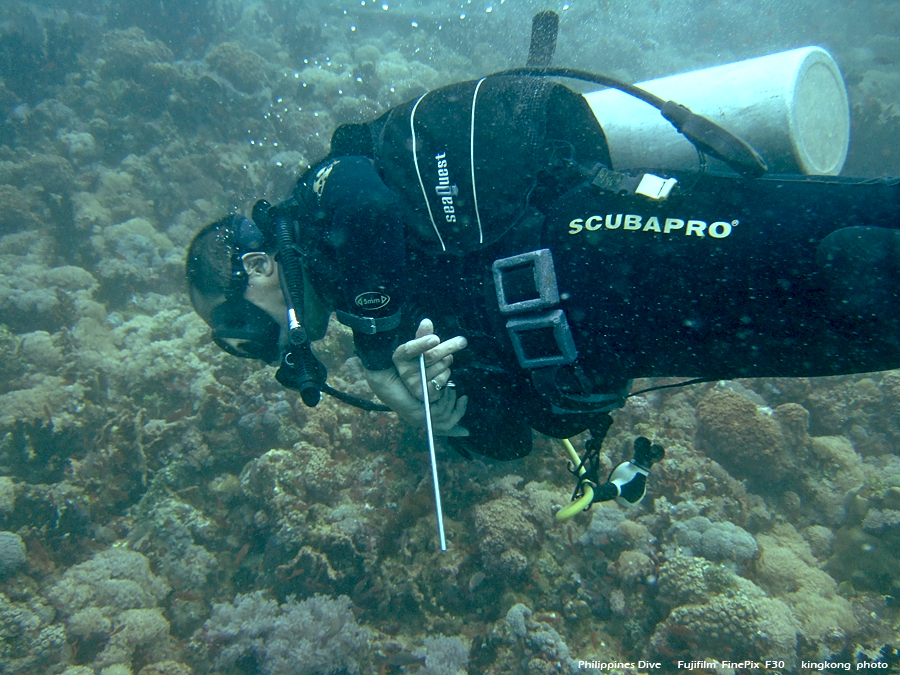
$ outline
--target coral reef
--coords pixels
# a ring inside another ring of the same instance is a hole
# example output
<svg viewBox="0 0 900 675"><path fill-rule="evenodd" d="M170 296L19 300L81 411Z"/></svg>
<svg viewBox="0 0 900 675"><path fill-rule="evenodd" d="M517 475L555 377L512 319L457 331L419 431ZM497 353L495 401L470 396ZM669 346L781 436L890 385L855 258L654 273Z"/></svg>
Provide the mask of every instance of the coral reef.
<svg viewBox="0 0 900 675"><path fill-rule="evenodd" d="M561 525L554 517L573 487L557 443L536 434L534 453L514 462L464 461L445 447L438 450L448 552L439 551L425 438L390 415L357 410L328 399L312 410L274 381L272 368L228 357L210 343L208 328L193 312L181 278L185 248L199 227L229 212L248 212L257 198L281 199L299 170L325 153L336 125L369 118L437 86L521 64L534 3L357 3L344 8L285 0L8 2L0 4L0 350L0 633L0 673L61 675L237 675L241 673L530 674L592 672L577 662L661 662L661 672L679 672L678 661L775 659L796 673L803 660L895 665L900 635L900 372L816 379L768 378L648 392L628 399L605 443L602 473L629 455L637 435L657 439L668 452L651 474L648 499L632 509L606 504ZM849 83L854 136L846 173L867 176L899 173L900 10L895 3L696 3L688 13L681 4L640 0L619 8L610 3L565 3L557 63L640 80L806 44L823 44L834 53ZM336 388L370 398L348 330L333 322L318 351Z"/></svg>
<svg viewBox="0 0 900 675"><path fill-rule="evenodd" d="M0 656L5 672L25 674L44 671L68 656L68 648L65 631L59 624L52 623L55 616L54 610L40 600L34 599L30 602L11 601L6 595L0 594Z"/></svg>
<svg viewBox="0 0 900 675"><path fill-rule="evenodd" d="M96 555L90 560L69 568L56 585L48 591L48 597L66 618L68 633L86 650L98 650L91 666L100 669L117 664L132 665L136 650L145 650L160 656L172 652L174 648L169 639L169 623L157 605L171 590L166 582L151 573L147 559L139 553L122 548L111 548Z"/></svg>
<svg viewBox="0 0 900 675"><path fill-rule="evenodd" d="M6 104L19 102L19 98L33 102L45 95L49 87L59 84L67 74L76 67L78 54L88 41L91 33L100 24L99 17L79 12L73 6L56 12L49 8L41 8L16 0L9 0L0 9L0 78L3 84L2 88L14 94ZM7 112L4 106L0 95L0 111Z"/></svg>
<svg viewBox="0 0 900 675"><path fill-rule="evenodd" d="M113 30L104 35L102 46L102 53L104 61L102 67L103 75L114 79L119 77L137 80L141 78L143 69L154 64L171 62L174 58L172 51L164 44L158 40L149 40L142 29L134 27L124 30Z"/></svg>
<svg viewBox="0 0 900 675"><path fill-rule="evenodd" d="M258 592L237 596L234 603L215 604L211 617L205 625L205 637L215 655L215 667L227 668L239 661L254 663L260 672L270 675L313 675L338 672L357 673L367 660L369 647L369 631L358 626L351 609L353 604L345 595L334 599L318 595L298 603L292 596L282 605ZM451 652L451 656L434 655L435 664L458 662L458 656ZM436 667L427 672L456 674ZM434 637L443 653L448 649L440 640Z"/></svg>
<svg viewBox="0 0 900 675"><path fill-rule="evenodd" d="M41 218L41 213L35 213L35 206L25 193L15 186L7 185L1 185L0 190L0 227L0 232L5 233L26 230L32 231L38 228L46 218Z"/></svg>
<svg viewBox="0 0 900 675"><path fill-rule="evenodd" d="M697 434L698 447L708 452L710 456L739 477L763 481L783 481L795 470L801 458L795 457L787 445L781 428L771 410L762 407L733 389L711 391L697 406L698 425Z"/></svg>
<svg viewBox="0 0 900 675"><path fill-rule="evenodd" d="M535 542L538 529L524 516L521 504L512 497L504 497L476 507L474 516L479 545L487 569L504 576L515 577L525 573L529 560L522 549L528 550Z"/></svg>
<svg viewBox="0 0 900 675"><path fill-rule="evenodd" d="M761 586L777 597L781 598L791 607L794 617L800 622L802 635L812 642L823 644L828 638L839 637L854 633L858 628L849 600L839 595L837 582L817 567L811 553L803 540L788 526L776 531L779 536L759 535L761 554L756 564L756 576Z"/></svg>
<svg viewBox="0 0 900 675"><path fill-rule="evenodd" d="M12 532L6 532L0 531L0 576L8 574L26 562L26 548L24 543L20 536Z"/></svg>
<svg viewBox="0 0 900 675"><path fill-rule="evenodd" d="M712 523L707 517L697 516L682 523L676 524L676 541L688 553L695 552L712 561L730 560L741 563L753 558L758 550L757 542L747 531L731 522Z"/></svg>
<svg viewBox="0 0 900 675"><path fill-rule="evenodd" d="M463 640L457 637L441 636L426 636L422 647L413 651L413 655L424 658L424 668L419 671L423 675L460 675L468 672L469 651Z"/></svg>
<svg viewBox="0 0 900 675"><path fill-rule="evenodd" d="M114 24L125 27L132 26L147 32L182 54L188 53L196 42L210 39L226 17L217 12L216 3L212 0L198 0L188 3L183 3L176 0L160 0L149 5L135 0L127 0L117 4L110 17Z"/></svg>
<svg viewBox="0 0 900 675"><path fill-rule="evenodd" d="M715 596L704 605L688 605L675 608L651 640L651 646L664 654L681 649L688 652L692 661L707 653L733 652L745 655L753 660L785 662L789 669L798 666L796 654L797 627L787 606L782 602L768 598L757 588L750 583L739 584L736 579L737 588ZM668 642L664 648L662 641Z"/></svg>
<svg viewBox="0 0 900 675"><path fill-rule="evenodd" d="M236 88L240 91L247 94L254 94L258 92L265 86L267 78L267 64L259 55L242 47L235 43L227 42L219 45L208 54L206 58L213 70L226 79Z"/></svg>

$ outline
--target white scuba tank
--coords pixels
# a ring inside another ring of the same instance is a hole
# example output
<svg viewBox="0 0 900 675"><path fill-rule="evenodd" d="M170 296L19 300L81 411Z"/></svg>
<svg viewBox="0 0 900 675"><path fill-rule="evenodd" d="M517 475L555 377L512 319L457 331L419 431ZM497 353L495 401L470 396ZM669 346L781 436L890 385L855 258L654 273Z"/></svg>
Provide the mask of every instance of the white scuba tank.
<svg viewBox="0 0 900 675"><path fill-rule="evenodd" d="M846 158L850 140L850 113L846 86L836 63L829 53L820 47L810 46L738 62L647 81L636 85L666 100L673 100L710 119L749 143L764 157L771 173L839 174ZM614 168L618 170L657 167L692 170L700 167L696 149L655 108L618 90L606 89L584 95L607 136ZM727 165L708 157L710 166L727 171Z"/></svg>

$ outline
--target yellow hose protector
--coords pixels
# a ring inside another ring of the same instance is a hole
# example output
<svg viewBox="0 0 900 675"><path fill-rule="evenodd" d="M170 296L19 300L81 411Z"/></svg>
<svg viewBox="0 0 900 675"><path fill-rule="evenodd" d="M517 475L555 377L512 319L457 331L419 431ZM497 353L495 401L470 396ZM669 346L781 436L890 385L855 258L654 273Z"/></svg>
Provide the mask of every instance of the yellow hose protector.
<svg viewBox="0 0 900 675"><path fill-rule="evenodd" d="M556 514L556 520L562 522L587 509L592 503L594 494L592 484L585 482L580 484L583 486L583 495L578 499L572 502L559 510ZM561 439L561 442L573 466L578 466L581 460L571 443L568 439ZM579 476L583 476L587 471L582 466L579 471Z"/></svg>

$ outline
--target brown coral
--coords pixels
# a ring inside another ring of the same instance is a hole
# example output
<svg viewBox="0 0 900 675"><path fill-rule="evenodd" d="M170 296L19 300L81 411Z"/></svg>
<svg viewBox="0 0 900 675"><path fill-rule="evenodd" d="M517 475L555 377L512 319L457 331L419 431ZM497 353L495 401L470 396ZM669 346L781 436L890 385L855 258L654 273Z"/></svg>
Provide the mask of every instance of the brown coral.
<svg viewBox="0 0 900 675"><path fill-rule="evenodd" d="M42 218L36 211L35 206L24 192L15 187L8 185L0 185L0 234L25 230L34 230L40 227Z"/></svg>
<svg viewBox="0 0 900 675"><path fill-rule="evenodd" d="M821 642L830 636L851 634L859 628L850 602L838 594L838 585L832 577L815 566L815 560L809 547L792 528L782 527L777 530L778 537L760 534L759 539L762 552L756 563L756 576L761 586L787 603L802 626L801 633L811 642Z"/></svg>
<svg viewBox="0 0 900 675"><path fill-rule="evenodd" d="M74 190L76 177L74 168L68 160L58 155L40 153L15 167L14 172L22 186L38 186L48 193L69 196Z"/></svg>
<svg viewBox="0 0 900 675"><path fill-rule="evenodd" d="M182 663L170 660L165 660L146 666L139 671L138 675L192 675L193 671L190 667Z"/></svg>
<svg viewBox="0 0 900 675"><path fill-rule="evenodd" d="M739 478L765 478L767 482L784 477L794 465L793 457L785 451L786 442L780 426L772 416L764 413L756 404L734 391L712 391L697 405L699 425L696 440L698 446Z"/></svg>
<svg viewBox="0 0 900 675"><path fill-rule="evenodd" d="M475 508L475 524L480 542L479 546L487 568L511 576L516 576L524 572L527 567L527 559L521 550L534 544L537 537L537 529L523 514L523 506L513 497L502 497Z"/></svg>
<svg viewBox="0 0 900 675"><path fill-rule="evenodd" d="M256 53L245 49L238 44L231 42L226 42L215 48L207 57L208 62L215 72L229 81L235 88L244 93L251 94L257 93L265 84L267 77L267 63Z"/></svg>
<svg viewBox="0 0 900 675"><path fill-rule="evenodd" d="M133 27L126 30L114 30L105 34L103 40L103 50L105 61L102 72L107 76L137 79L145 65L150 63L169 62L174 59L174 54L165 44L158 40L148 40L143 30Z"/></svg>
<svg viewBox="0 0 900 675"><path fill-rule="evenodd" d="M625 584L631 584L642 581L653 572L654 565L651 559L645 554L641 552L628 550L621 553L613 566L612 570Z"/></svg>
<svg viewBox="0 0 900 675"><path fill-rule="evenodd" d="M707 651L722 650L722 645L728 645L736 652L754 659L780 659L792 663L796 659L797 623L784 603L767 597L749 581L738 579L736 587L723 594L713 597L707 604L681 606L672 611L665 623L660 625L651 641L654 648L664 653L667 648L689 648L693 657L699 657Z"/></svg>

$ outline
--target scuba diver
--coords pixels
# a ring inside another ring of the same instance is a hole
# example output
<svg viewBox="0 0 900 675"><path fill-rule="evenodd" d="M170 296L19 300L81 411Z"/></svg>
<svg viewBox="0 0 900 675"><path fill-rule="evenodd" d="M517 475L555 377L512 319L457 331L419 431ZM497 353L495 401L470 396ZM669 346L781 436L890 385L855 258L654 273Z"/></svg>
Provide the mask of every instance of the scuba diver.
<svg viewBox="0 0 900 675"><path fill-rule="evenodd" d="M594 488L592 500L641 501L651 465L663 457L663 448L638 438L633 459L617 466L605 482L598 477L600 445L612 421L609 412L624 405L634 378L688 376L693 382L752 377L809 377L900 368L900 181L803 176L760 177L766 166L750 147L676 104L661 101L664 114L703 151L727 160L742 175L658 171L632 174L614 170L602 128L582 96L547 76L583 73L550 68L546 53L528 59L531 66L437 89L392 109L370 123L340 126L332 136L330 154L300 175L293 193L279 204L257 201L250 218L233 213L198 232L186 257L192 306L211 328L214 342L231 354L279 365L277 380L315 406L322 390L336 395L308 344L324 337L331 312L350 329L371 390L406 422L423 425L422 398L430 397L434 432L465 456L477 454L503 460L522 457L531 450L532 430L560 439L591 431L585 453L572 473ZM427 392L422 391L418 358L425 354Z"/></svg>

